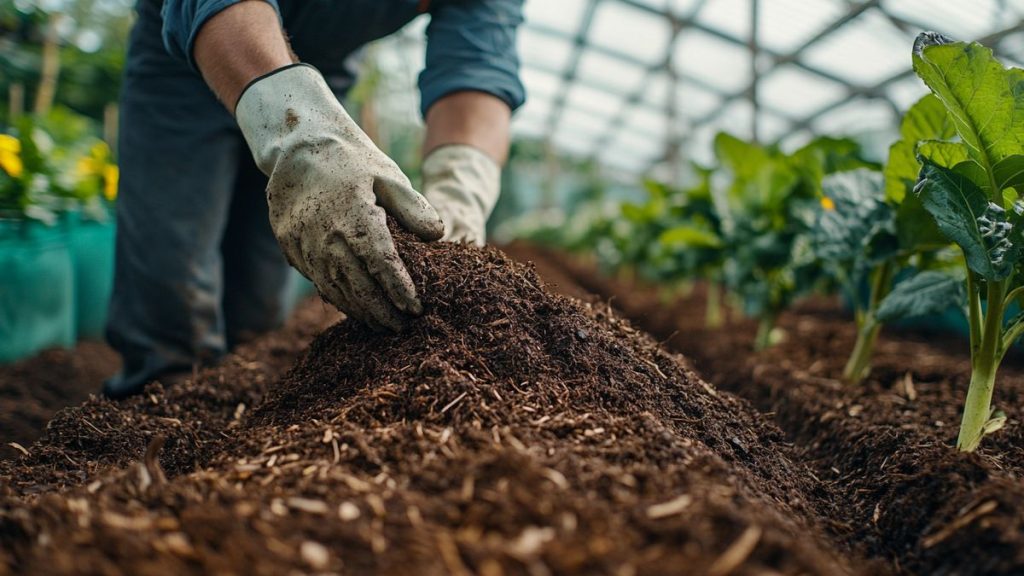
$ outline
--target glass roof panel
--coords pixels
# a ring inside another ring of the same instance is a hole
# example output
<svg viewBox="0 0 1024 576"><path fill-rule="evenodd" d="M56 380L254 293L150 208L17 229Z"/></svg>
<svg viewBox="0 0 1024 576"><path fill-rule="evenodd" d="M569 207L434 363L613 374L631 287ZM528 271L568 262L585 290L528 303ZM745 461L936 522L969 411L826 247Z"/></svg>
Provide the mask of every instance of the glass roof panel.
<svg viewBox="0 0 1024 576"><path fill-rule="evenodd" d="M678 92L678 103L681 116L692 119L697 119L705 116L718 108L721 104L721 98L717 95L710 92L692 83L684 81L679 83Z"/></svg>
<svg viewBox="0 0 1024 576"><path fill-rule="evenodd" d="M758 117L758 128L760 141L765 142L774 142L787 135L791 128L791 123L777 115L773 114L769 112L761 111Z"/></svg>
<svg viewBox="0 0 1024 576"><path fill-rule="evenodd" d="M557 2L547 1L530 1L525 3L524 10L524 17L527 22L562 31L573 36L581 25L584 12L589 0L557 0Z"/></svg>
<svg viewBox="0 0 1024 576"><path fill-rule="evenodd" d="M674 61L675 69L682 74L688 74L722 90L733 92L745 89L750 82L750 65L749 52L744 48L699 31L691 30L681 34L674 53Z"/></svg>
<svg viewBox="0 0 1024 576"><path fill-rule="evenodd" d="M588 38L589 42L627 55L650 65L657 64L665 54L670 36L669 24L664 18L618 2L605 1L599 4Z"/></svg>
<svg viewBox="0 0 1024 576"><path fill-rule="evenodd" d="M538 32L526 27L519 31L518 38L518 49L521 60L525 63L537 62L544 69L562 71L568 67L572 53L573 45L569 40L552 35Z"/></svg>
<svg viewBox="0 0 1024 576"><path fill-rule="evenodd" d="M661 155L664 149L663 143L652 137L626 130L619 132L608 144L599 151L597 158L603 163L624 163L644 168L656 158Z"/></svg>
<svg viewBox="0 0 1024 576"><path fill-rule="evenodd" d="M684 157L691 161L696 162L702 165L709 166L714 163L713 142L716 135L719 131L716 126L704 126L692 132L684 143Z"/></svg>
<svg viewBox="0 0 1024 576"><path fill-rule="evenodd" d="M753 120L753 109L749 101L744 99L733 102L723 111L718 121L718 130L724 131L741 138L749 138L752 136L751 131Z"/></svg>
<svg viewBox="0 0 1024 576"><path fill-rule="evenodd" d="M1005 65L1016 67L1024 67L1024 30L1015 34L1008 35L998 44L998 48L1001 53L1000 58Z"/></svg>
<svg viewBox="0 0 1024 576"><path fill-rule="evenodd" d="M590 155L598 139L607 126L607 122L593 115L578 110L565 110L554 134L553 139L555 146L568 151L575 155Z"/></svg>
<svg viewBox="0 0 1024 576"><path fill-rule="evenodd" d="M550 127L550 117L552 109L552 102L549 98L535 97L528 99L524 105L520 108L514 116L512 126L514 131L523 126L531 126L538 123L545 129Z"/></svg>
<svg viewBox="0 0 1024 576"><path fill-rule="evenodd" d="M912 75L907 78L897 82L888 87L885 94L902 110L906 110L918 100L928 93L928 89L916 75Z"/></svg>
<svg viewBox="0 0 1024 576"><path fill-rule="evenodd" d="M663 61L671 35L670 23L657 12L666 11L697 19L699 24L745 41L749 30L751 0L528 0L525 5L527 24L519 31L524 80L530 99L514 120L515 134L552 135L554 144L587 156L597 152L611 161L632 153L645 171L663 151L667 129L669 75L656 67ZM877 0L877 4L797 55L798 61L780 64L769 54L762 54L758 133L763 141L804 142L811 133L883 132L897 125L896 108L904 110L927 91L910 71L910 50L918 28L936 29L956 38L975 38L999 31L1024 19L1024 0ZM680 76L675 95L679 114L687 141L687 158L708 158L713 134L725 130L749 138L754 111L743 95L751 80L750 55L746 46L691 27L684 29L672 50L674 67ZM761 0L760 40L765 50L785 56L792 53L846 14L853 7L873 0ZM380 59L392 70L410 78L410 91L422 61L422 46L414 53L403 43ZM1024 33L1024 28L1003 38L994 46L1001 59L1010 66L1024 64ZM573 38L579 34L587 10L593 3L595 11L573 80L565 82L576 47ZM900 77L884 88L884 99L851 99L850 91L874 86L893 77ZM563 118L552 118L553 102L564 96ZM788 132L811 116L810 129L793 135ZM415 106L389 98L391 105L416 113ZM846 81L848 86L814 73L813 68ZM725 95L736 95L725 105ZM626 106L634 96L639 102ZM614 131L607 132L617 118Z"/></svg>
<svg viewBox="0 0 1024 576"><path fill-rule="evenodd" d="M648 78L643 89L642 100L651 105L657 107L664 107L667 100L669 85L669 79L667 73L660 71Z"/></svg>
<svg viewBox="0 0 1024 576"><path fill-rule="evenodd" d="M561 77L546 71L540 70L530 67L524 67L521 71L520 75L521 79L527 90L527 99L528 101L541 96L550 98L557 94L562 88L563 81Z"/></svg>
<svg viewBox="0 0 1024 576"><path fill-rule="evenodd" d="M844 97L846 89L841 85L805 71L793 65L787 65L773 70L762 79L758 87L758 95L760 102L775 109L782 110L797 116L809 114Z"/></svg>
<svg viewBox="0 0 1024 576"><path fill-rule="evenodd" d="M638 88L647 72L645 68L599 53L593 50L585 50L581 58L577 72L578 77L584 80L589 80L608 86L617 90L622 94L630 94Z"/></svg>
<svg viewBox="0 0 1024 576"><path fill-rule="evenodd" d="M833 0L761 0L762 18L759 40L764 47L782 53L790 53L839 18L845 11L841 2Z"/></svg>
<svg viewBox="0 0 1024 576"><path fill-rule="evenodd" d="M729 34L738 38L746 39L750 36L751 12L751 6L752 0L716 0L707 2L698 16L697 21L709 27Z"/></svg>
<svg viewBox="0 0 1024 576"><path fill-rule="evenodd" d="M835 109L813 122L812 128L815 133L834 135L854 135L880 129L890 128L898 125L898 118L890 105L883 100L873 99L855 99Z"/></svg>
<svg viewBox="0 0 1024 576"><path fill-rule="evenodd" d="M638 4L641 4L662 12L667 11L677 15L689 15L696 7L700 5L701 0L632 0Z"/></svg>
<svg viewBox="0 0 1024 576"><path fill-rule="evenodd" d="M897 29L885 16L873 9L864 13L818 43L799 59L804 62L861 85L874 85L910 67L912 46L914 37Z"/></svg>
<svg viewBox="0 0 1024 576"><path fill-rule="evenodd" d="M1003 11L999 5L999 0L977 0L963 1L935 0L883 0L880 5L889 13L915 27L937 31L957 39L973 40L1006 25L1006 21L1001 21Z"/></svg>
<svg viewBox="0 0 1024 576"><path fill-rule="evenodd" d="M599 116L611 117L623 107L623 98L615 95L580 84L575 84L570 88L566 100L567 109L579 110L589 112Z"/></svg>
<svg viewBox="0 0 1024 576"><path fill-rule="evenodd" d="M627 130L647 134L653 139L663 143L666 131L666 121L664 115L643 107L635 106L625 115L623 126Z"/></svg>

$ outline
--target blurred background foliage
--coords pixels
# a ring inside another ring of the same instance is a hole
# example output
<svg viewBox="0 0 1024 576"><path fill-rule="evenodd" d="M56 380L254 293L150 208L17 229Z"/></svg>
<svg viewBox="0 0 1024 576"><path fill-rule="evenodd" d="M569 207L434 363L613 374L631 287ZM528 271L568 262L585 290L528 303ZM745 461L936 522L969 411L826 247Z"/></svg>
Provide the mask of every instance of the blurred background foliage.
<svg viewBox="0 0 1024 576"><path fill-rule="evenodd" d="M59 59L56 87L52 100L52 107L65 108L102 123L106 106L117 101L128 33L133 19L132 0L0 0L0 97L4 105L0 108L0 124L11 125L12 87L22 86L23 110L36 110L44 68L44 52L48 42L55 44Z"/></svg>

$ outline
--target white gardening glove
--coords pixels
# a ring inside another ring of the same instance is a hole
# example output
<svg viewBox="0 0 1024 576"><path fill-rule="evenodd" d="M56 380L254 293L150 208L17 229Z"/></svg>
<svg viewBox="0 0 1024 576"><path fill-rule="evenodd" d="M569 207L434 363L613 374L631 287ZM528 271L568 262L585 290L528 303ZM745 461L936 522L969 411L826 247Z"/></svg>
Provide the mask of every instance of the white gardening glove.
<svg viewBox="0 0 1024 576"><path fill-rule="evenodd" d="M497 201L500 191L500 180L501 170L498 164L483 152L472 146L458 144L443 146L434 150L425 158L422 169L423 193L440 215L445 225L444 241L463 241L483 246L486 239L486 222Z"/></svg>
<svg viewBox="0 0 1024 576"><path fill-rule="evenodd" d="M401 225L424 240L436 240L443 235L443 224L435 210L414 188L396 164L375 146L344 110L318 71L307 65L292 65L278 70L250 84L239 99L235 117L259 167L269 178L267 193L271 226L289 262L316 285L322 297L349 315L372 326L400 330L406 318L423 313L413 283L396 250L386 222L387 213L394 217Z"/></svg>

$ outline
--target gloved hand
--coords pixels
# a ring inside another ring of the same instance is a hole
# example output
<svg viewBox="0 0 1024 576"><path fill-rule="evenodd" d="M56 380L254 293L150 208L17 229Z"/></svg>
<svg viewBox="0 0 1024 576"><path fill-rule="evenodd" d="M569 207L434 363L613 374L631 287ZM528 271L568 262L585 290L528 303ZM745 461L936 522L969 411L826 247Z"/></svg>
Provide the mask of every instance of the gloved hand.
<svg viewBox="0 0 1024 576"><path fill-rule="evenodd" d="M234 114L259 168L269 177L267 196L271 226L289 262L315 284L322 296L345 313L372 326L400 330L406 318L423 313L413 283L398 254L386 224L386 214L393 216L401 225L424 240L436 240L443 235L443 224L437 213L415 189L396 164L374 145L344 110L317 69L302 64L282 68L251 83L240 97Z"/></svg>
<svg viewBox="0 0 1024 576"><path fill-rule="evenodd" d="M457 144L443 146L434 150L425 158L422 169L423 193L440 215L445 225L444 241L463 241L483 246L486 239L486 222L497 201L500 191L500 166L483 152L472 146Z"/></svg>

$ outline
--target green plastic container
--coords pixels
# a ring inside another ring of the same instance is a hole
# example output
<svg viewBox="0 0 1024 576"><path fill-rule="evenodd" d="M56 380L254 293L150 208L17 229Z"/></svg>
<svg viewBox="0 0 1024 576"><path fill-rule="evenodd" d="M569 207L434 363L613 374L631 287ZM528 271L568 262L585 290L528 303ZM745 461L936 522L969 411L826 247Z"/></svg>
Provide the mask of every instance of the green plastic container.
<svg viewBox="0 0 1024 576"><path fill-rule="evenodd" d="M31 355L43 349L53 347L71 347L75 342L74 272L68 240L70 225L66 222L50 227L35 222L16 220L0 220L0 322L0 362L8 362Z"/></svg>
<svg viewBox="0 0 1024 576"><path fill-rule="evenodd" d="M74 272L76 332L79 339L99 339L103 338L109 307L109 301L113 286L115 226L113 218L101 221L82 218L77 220L69 229L70 246Z"/></svg>
<svg viewBox="0 0 1024 576"><path fill-rule="evenodd" d="M299 303L309 296L316 292L315 286L307 279L296 270L292 269L284 298L286 313L290 315Z"/></svg>

